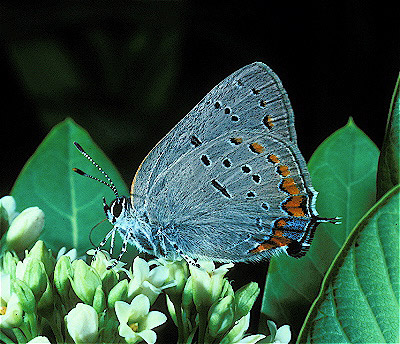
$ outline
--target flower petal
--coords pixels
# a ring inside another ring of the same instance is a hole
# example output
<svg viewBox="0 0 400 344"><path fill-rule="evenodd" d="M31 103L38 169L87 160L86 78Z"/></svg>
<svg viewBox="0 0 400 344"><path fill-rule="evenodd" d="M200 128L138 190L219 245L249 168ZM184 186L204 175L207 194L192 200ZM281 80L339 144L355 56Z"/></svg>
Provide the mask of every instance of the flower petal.
<svg viewBox="0 0 400 344"><path fill-rule="evenodd" d="M131 314L131 305L123 301L116 301L115 304L115 311L118 319L121 325L122 324L127 323L129 318Z"/></svg>
<svg viewBox="0 0 400 344"><path fill-rule="evenodd" d="M125 338L134 337L136 336L136 333L125 323L121 323L119 327L119 335Z"/></svg>
<svg viewBox="0 0 400 344"><path fill-rule="evenodd" d="M7 303L9 300L11 295L10 294L10 275L5 273L1 272L0 279L0 298Z"/></svg>
<svg viewBox="0 0 400 344"><path fill-rule="evenodd" d="M27 344L51 344L51 343L47 337L43 336L39 336L34 338L33 339L26 343Z"/></svg>
<svg viewBox="0 0 400 344"><path fill-rule="evenodd" d="M151 311L146 318L141 324L145 329L151 329L161 325L161 324L165 323L167 319L166 315L161 312L157 311Z"/></svg>
<svg viewBox="0 0 400 344"><path fill-rule="evenodd" d="M146 316L149 312L150 307L150 303L149 299L146 295L140 294L139 294L132 300L131 305L131 313L129 319L131 321L136 321L141 318Z"/></svg>
<svg viewBox="0 0 400 344"><path fill-rule="evenodd" d="M149 271L149 266L147 262L143 259L139 257L136 257L134 260L132 267L133 271L134 277L140 276L140 278L142 281L146 279L147 279L150 269Z"/></svg>
<svg viewBox="0 0 400 344"><path fill-rule="evenodd" d="M290 342L291 338L290 326L288 325L284 325L280 327L279 327L276 333L274 343L281 343L286 344Z"/></svg>
<svg viewBox="0 0 400 344"><path fill-rule="evenodd" d="M138 333L136 334L141 337L149 344L153 344L156 342L157 338L157 336L155 332L151 330L145 330Z"/></svg>

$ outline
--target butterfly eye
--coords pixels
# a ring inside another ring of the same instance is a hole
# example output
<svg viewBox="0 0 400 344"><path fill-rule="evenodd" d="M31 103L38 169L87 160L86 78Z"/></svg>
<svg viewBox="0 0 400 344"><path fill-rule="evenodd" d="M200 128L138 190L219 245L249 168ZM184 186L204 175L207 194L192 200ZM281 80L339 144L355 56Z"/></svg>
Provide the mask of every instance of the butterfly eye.
<svg viewBox="0 0 400 344"><path fill-rule="evenodd" d="M122 205L118 200L114 202L111 208L112 213L115 217L119 217L121 215L122 209Z"/></svg>

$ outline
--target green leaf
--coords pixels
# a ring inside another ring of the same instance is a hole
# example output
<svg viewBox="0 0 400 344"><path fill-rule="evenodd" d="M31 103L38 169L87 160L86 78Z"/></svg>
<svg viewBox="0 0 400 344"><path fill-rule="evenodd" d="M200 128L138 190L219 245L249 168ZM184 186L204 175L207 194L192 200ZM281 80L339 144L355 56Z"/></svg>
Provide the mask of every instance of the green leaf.
<svg viewBox="0 0 400 344"><path fill-rule="evenodd" d="M400 187L398 186L388 192L365 216L355 228L326 275L319 295L312 307L298 339L298 343L310 342L351 343L399 343L399 337L399 219L399 195Z"/></svg>
<svg viewBox="0 0 400 344"><path fill-rule="evenodd" d="M384 140L378 166L377 187L377 197L378 199L394 186L400 183L400 107L400 98L399 94L400 82L400 73L399 75L396 84L390 107L387 124Z"/></svg>
<svg viewBox="0 0 400 344"><path fill-rule="evenodd" d="M16 200L18 209L21 210L30 206L37 206L45 212L45 228L40 238L44 241L49 248L56 252L63 246L70 248L75 247L80 255L90 248L89 233L92 227L105 218L102 203L102 196L106 197L109 203L115 196L112 191L104 185L90 179L83 177L72 171L72 167L78 167L92 175L105 179L103 175L73 146L73 141L78 141L93 158L109 175L118 188L120 195L128 195L127 188L116 169L100 149L94 143L87 132L79 126L71 119L67 119L52 129L22 170L12 190L12 194ZM103 239L106 232L111 229L109 225L104 225L92 232L92 241L97 244Z"/></svg>
<svg viewBox="0 0 400 344"><path fill-rule="evenodd" d="M324 141L317 149L308 164L314 188L319 191L317 202L317 208L322 217L342 217L340 225L326 224L320 224L317 229L309 252L301 260L286 256L281 256L271 259L266 281L260 326L263 327L267 319L271 319L279 325L289 324L294 334L298 333L310 306L319 292L321 282L328 268L354 226L375 202L376 182L376 173L379 151L372 141L350 120L346 126L338 130Z"/></svg>

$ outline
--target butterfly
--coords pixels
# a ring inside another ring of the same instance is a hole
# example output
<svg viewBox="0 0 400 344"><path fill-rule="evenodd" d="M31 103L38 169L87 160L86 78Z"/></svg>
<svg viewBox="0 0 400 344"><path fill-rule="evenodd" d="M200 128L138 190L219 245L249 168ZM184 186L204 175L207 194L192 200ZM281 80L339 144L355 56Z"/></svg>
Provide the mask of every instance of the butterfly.
<svg viewBox="0 0 400 344"><path fill-rule="evenodd" d="M180 256L224 262L249 262L261 260L282 252L296 258L303 257L309 248L317 226L322 222L337 223L338 218L320 218L315 207L317 193L312 186L310 176L304 159L297 145L293 111L287 95L278 76L266 64L255 62L240 69L226 78L211 90L150 152L140 165L132 182L130 197L120 196L111 179L78 143L74 142L79 151L93 163L106 177L107 182L87 174L78 168L73 171L97 180L111 188L116 197L109 206L103 197L104 212L113 227L99 246L104 245L111 236L111 251L116 231L121 235L123 243L118 262L126 250L128 243L135 245L139 250L160 257L175 259Z"/></svg>

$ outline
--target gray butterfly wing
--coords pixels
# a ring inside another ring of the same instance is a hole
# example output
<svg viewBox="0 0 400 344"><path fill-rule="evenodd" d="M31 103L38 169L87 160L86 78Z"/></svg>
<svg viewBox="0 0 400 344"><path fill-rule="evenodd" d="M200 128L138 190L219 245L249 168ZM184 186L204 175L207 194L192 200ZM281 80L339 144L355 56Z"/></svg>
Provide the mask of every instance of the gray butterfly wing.
<svg viewBox="0 0 400 344"><path fill-rule="evenodd" d="M223 261L255 260L269 255L271 251L289 242L279 238L277 245L264 244L276 236L277 221L283 221L279 235L284 238L301 238L305 227L312 217L317 215L314 205L316 193L312 188L304 160L297 147L293 113L286 93L278 77L266 65L256 62L237 71L222 81L184 118L163 138L142 163L135 177L132 187L132 202L139 216L145 215L157 234L187 255Z"/></svg>

